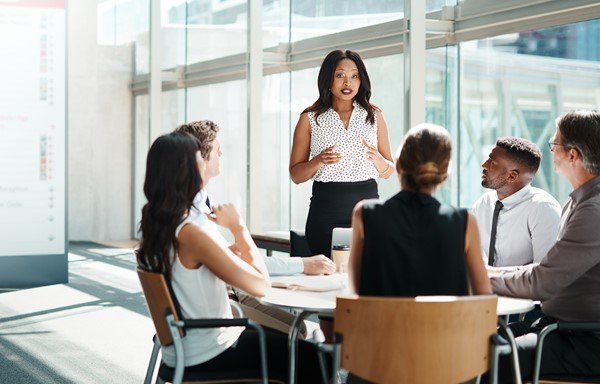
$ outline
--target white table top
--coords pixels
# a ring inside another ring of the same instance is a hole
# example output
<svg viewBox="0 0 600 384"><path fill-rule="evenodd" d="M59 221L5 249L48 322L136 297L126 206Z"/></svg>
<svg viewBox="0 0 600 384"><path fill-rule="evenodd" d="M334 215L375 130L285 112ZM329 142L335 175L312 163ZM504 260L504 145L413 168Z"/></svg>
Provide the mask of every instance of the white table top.
<svg viewBox="0 0 600 384"><path fill-rule="evenodd" d="M300 290L294 290L282 288L270 288L265 296L259 299L264 303L284 308L303 310L322 313L332 313L335 311L337 295L349 293L347 288L343 287L342 289L323 292L316 292ZM526 313L534 308L534 301L527 299L511 298L498 296L497 314L501 316L515 314ZM272 281L286 281L286 277L274 277ZM294 282L304 279L300 274L293 277ZM341 277L333 275L333 277L338 279ZM311 276L308 276L308 281L310 281Z"/></svg>

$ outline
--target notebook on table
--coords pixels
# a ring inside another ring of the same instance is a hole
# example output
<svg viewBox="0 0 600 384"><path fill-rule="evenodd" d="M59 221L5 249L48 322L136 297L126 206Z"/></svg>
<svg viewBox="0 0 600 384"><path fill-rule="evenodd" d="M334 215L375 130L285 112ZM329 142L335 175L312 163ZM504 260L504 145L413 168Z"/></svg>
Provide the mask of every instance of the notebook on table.
<svg viewBox="0 0 600 384"><path fill-rule="evenodd" d="M348 276L344 274L335 274L333 275L323 275L311 276L303 275L279 276L271 277L271 283L273 287L280 288L284 288L292 290L298 290L318 292L322 292L340 290L344 287Z"/></svg>

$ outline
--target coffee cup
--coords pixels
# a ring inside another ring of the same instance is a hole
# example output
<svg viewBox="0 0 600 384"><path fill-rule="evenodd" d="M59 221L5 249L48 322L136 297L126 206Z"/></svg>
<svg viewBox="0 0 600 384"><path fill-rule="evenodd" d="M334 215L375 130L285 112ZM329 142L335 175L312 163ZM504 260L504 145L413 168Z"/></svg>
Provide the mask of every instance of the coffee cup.
<svg viewBox="0 0 600 384"><path fill-rule="evenodd" d="M336 272L342 273L346 273L348 268L348 264L350 252L350 246L343 244L336 244L332 246L332 259L336 266Z"/></svg>

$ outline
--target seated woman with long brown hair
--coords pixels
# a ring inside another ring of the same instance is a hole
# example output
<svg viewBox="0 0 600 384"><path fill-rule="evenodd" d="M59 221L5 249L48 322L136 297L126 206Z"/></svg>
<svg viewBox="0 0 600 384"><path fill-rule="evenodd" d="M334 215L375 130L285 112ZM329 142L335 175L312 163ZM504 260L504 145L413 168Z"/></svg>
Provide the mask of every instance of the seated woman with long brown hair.
<svg viewBox="0 0 600 384"><path fill-rule="evenodd" d="M355 292L362 295L411 297L421 295L468 295L470 290L475 294L491 294L491 287L482 258L478 229L474 217L465 210L442 204L431 195L446 180L450 163L452 146L450 135L443 127L430 124L421 124L411 129L406 135L397 160L396 166L401 188L400 192L386 201L374 200L365 200L357 204L353 213L353 236L349 266L350 282Z"/></svg>
<svg viewBox="0 0 600 384"><path fill-rule="evenodd" d="M213 238L202 223L207 221L197 220L191 212L194 198L202 187L202 175L206 167L200 151L200 143L189 134L176 132L159 137L152 145L148 154L144 190L148 203L143 207L141 225L141 244L137 253L138 265L145 270L163 273L170 281L184 318L232 318L226 283L255 296L263 296L270 285L268 273L263 260L245 224L234 205L228 204L213 206L214 214L205 217L230 231L235 243L229 247ZM245 371L256 370L261 366L258 352L258 335L256 331L239 327L222 328L189 330L182 340L185 358L185 366L204 371L234 369ZM269 377L278 379L287 378L287 335L266 329ZM316 349L312 343L299 341L299 382L317 383L321 378ZM162 348L163 361L174 368L175 360L173 345Z"/></svg>

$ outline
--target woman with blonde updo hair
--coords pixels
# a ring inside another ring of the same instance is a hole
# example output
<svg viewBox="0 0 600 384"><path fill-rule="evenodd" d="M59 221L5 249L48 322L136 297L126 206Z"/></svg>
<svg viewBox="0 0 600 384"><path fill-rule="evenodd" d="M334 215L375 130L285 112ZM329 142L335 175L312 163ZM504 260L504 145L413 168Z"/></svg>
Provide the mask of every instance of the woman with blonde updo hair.
<svg viewBox="0 0 600 384"><path fill-rule="evenodd" d="M482 258L479 235L475 218L465 210L442 204L431 195L448 177L452 147L450 135L443 127L431 124L419 124L407 133L397 159L396 166L401 188L400 192L386 201L376 200L364 200L355 206L352 223L353 233L349 270L351 283L355 292L362 295L414 297L420 295L450 295L491 294L491 287Z"/></svg>

